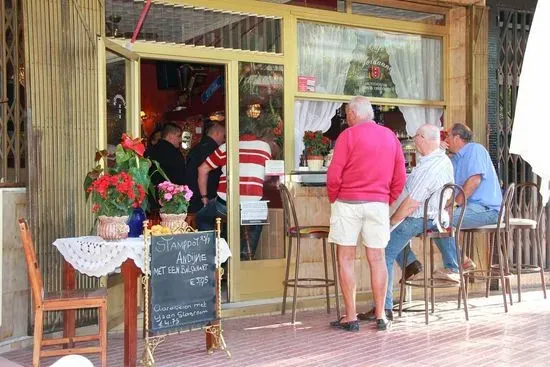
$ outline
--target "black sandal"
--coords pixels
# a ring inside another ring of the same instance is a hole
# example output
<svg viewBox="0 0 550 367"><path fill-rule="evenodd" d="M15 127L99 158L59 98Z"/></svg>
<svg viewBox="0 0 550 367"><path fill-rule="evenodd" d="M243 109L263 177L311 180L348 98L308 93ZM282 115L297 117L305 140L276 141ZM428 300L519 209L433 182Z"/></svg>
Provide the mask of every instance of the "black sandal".
<svg viewBox="0 0 550 367"><path fill-rule="evenodd" d="M339 319L340 320L330 322L330 327L341 329L347 331L355 332L359 331L359 321L357 320L346 322L340 322L346 317L344 316Z"/></svg>

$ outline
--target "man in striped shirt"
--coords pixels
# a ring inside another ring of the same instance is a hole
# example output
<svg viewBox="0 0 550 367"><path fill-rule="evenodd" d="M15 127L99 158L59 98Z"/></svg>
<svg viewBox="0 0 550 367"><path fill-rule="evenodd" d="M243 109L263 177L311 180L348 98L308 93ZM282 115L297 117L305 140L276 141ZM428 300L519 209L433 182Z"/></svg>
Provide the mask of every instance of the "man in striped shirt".
<svg viewBox="0 0 550 367"><path fill-rule="evenodd" d="M414 142L417 150L421 155L416 166L408 177L405 188L398 201L398 207L391 216L390 223L393 229L391 233L389 242L385 250L385 254L388 278L386 297L384 306L387 318L393 320L393 296L392 292L393 286L393 265L401 252L408 244L410 239L422 233L423 229L424 202L432 195L428 205L428 217L432 222L432 226L436 226L435 221L439 212L440 191L445 184L454 182L452 163L443 150L440 149L440 134L438 128L432 125L426 124L420 127L414 137ZM368 312L358 314L358 320L374 320L375 310L373 309ZM449 218L447 212L443 209L441 225L449 226ZM448 265L459 267L456 263ZM457 260L449 259L450 263ZM402 265L401 259L398 265Z"/></svg>
<svg viewBox="0 0 550 367"><path fill-rule="evenodd" d="M227 157L226 144L221 144L206 160L198 169L198 187L204 207L197 214L197 223L200 230L214 230L215 217L227 215ZM251 131L242 131L239 141L239 181L240 201L260 201L263 195L263 186L265 174L265 162L271 159L271 150L269 144L261 140ZM221 166L222 173L218 186L216 199L208 200L207 191L207 182L209 172ZM262 226L250 226L249 240L252 256L255 252ZM247 254L243 241L241 241L241 255Z"/></svg>

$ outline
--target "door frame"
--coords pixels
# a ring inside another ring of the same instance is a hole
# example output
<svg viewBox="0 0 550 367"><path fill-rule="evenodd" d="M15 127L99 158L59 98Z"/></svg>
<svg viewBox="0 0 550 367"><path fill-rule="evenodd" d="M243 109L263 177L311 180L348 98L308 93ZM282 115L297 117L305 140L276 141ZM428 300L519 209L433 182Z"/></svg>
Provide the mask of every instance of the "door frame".
<svg viewBox="0 0 550 367"><path fill-rule="evenodd" d="M98 80L99 122L99 150L107 149L107 122L106 118L107 114L105 101L107 100L106 90L107 80L106 56L108 52L116 54L125 60L125 78L126 120L126 132L132 136L137 137L141 136L140 109L140 55L132 51L116 42L104 37L97 36Z"/></svg>
<svg viewBox="0 0 550 367"><path fill-rule="evenodd" d="M134 137L140 134L139 108L141 95L140 90L140 67L141 59L223 65L225 66L226 110L226 141L229 152L239 150L232 147L238 147L239 141L239 133L237 128L239 119L239 62L251 62L283 65L286 79L286 66L282 55L248 55L238 51L210 49L192 49L185 47L170 47L166 45L141 42L132 45L132 51L126 48L122 40L114 39L102 39L105 46L100 48L120 55L128 60L129 67L127 71L127 90L132 90L128 114L134 116L130 131ZM228 240L233 256L229 258L228 291L229 303L254 299L279 297L282 290L281 280L284 275L285 258L241 262L239 257L240 249L240 230L239 181L231 178L239 176L239 154L228 154L227 168L228 196L227 204L228 208L227 222L228 230ZM265 283L261 280L266 278L266 269L271 269L268 277L274 279L270 284L272 289L265 291ZM284 96L285 107L284 114L291 116L293 106L289 106L287 92ZM100 89L104 94L105 86L105 70L100 70ZM105 121L101 121L104 130L99 132L104 142L106 138ZM288 155L286 135L290 133L285 131L285 157L292 157ZM102 106L101 118L105 118L104 106ZM104 60L104 56L99 56Z"/></svg>

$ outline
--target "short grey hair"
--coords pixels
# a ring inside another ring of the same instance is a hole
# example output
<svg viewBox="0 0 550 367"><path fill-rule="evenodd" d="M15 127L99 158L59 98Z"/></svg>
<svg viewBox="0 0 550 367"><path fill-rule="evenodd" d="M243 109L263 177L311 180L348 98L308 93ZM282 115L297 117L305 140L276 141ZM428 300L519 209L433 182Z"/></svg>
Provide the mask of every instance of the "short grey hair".
<svg viewBox="0 0 550 367"><path fill-rule="evenodd" d="M348 109L351 111L354 111L358 119L365 120L374 120L374 112L371 104L368 98L362 96L352 97L348 105Z"/></svg>
<svg viewBox="0 0 550 367"><path fill-rule="evenodd" d="M440 132L438 128L434 125L430 124L423 124L418 128L417 133L417 134L421 134L426 140L440 141Z"/></svg>
<svg viewBox="0 0 550 367"><path fill-rule="evenodd" d="M456 135L460 137L464 142L468 143L472 141L473 139L473 133L469 127L461 123L454 123L451 130L451 135Z"/></svg>

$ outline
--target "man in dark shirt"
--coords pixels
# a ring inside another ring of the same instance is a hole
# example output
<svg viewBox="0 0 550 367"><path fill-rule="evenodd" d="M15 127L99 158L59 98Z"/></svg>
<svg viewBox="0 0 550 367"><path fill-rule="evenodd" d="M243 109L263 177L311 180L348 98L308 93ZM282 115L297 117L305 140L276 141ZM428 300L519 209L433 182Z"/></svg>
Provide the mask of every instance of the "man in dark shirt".
<svg viewBox="0 0 550 367"><path fill-rule="evenodd" d="M186 167L186 176L188 185L194 194L190 201L190 205L188 209L188 213L195 213L202 209L204 205L198 187L198 168L219 146L225 142L225 127L218 123L214 122L207 131L201 142L191 149L188 155ZM218 185L221 174L221 167L209 172L207 184L207 198L210 199L216 198Z"/></svg>
<svg viewBox="0 0 550 367"><path fill-rule="evenodd" d="M168 123L164 125L161 138L151 149L149 158L157 161L161 168L172 183L180 185L185 184L185 159L179 149L181 144L183 129L174 123ZM166 180L158 172L152 175L152 182L155 186ZM154 165L151 170L155 169Z"/></svg>

